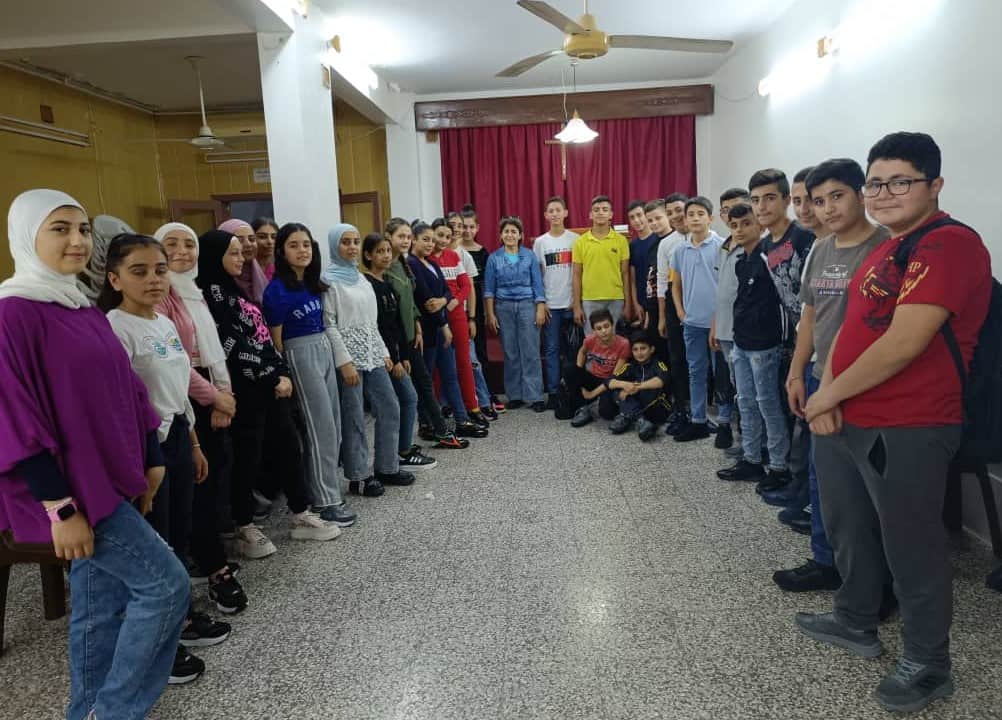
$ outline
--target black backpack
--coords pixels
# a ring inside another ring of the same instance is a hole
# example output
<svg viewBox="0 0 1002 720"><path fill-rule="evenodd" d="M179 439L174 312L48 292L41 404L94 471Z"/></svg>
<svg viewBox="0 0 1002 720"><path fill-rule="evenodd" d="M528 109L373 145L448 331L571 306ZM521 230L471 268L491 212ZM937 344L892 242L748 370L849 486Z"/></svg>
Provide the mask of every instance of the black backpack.
<svg viewBox="0 0 1002 720"><path fill-rule="evenodd" d="M941 332L952 356L961 382L963 397L964 421L961 445L957 458L961 463L979 465L1002 461L1002 285L993 277L988 313L981 328L969 370L965 366L957 339L948 320L941 328ZM896 250L894 262L904 272L919 240L932 230L949 225L964 227L976 233L973 229L951 218L941 218L918 229L904 239Z"/></svg>

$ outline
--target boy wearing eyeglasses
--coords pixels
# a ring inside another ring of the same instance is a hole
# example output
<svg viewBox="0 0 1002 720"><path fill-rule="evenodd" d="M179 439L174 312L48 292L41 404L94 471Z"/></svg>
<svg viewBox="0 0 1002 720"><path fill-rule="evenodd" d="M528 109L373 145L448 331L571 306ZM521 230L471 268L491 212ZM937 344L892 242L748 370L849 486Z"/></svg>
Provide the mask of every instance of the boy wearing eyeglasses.
<svg viewBox="0 0 1002 720"><path fill-rule="evenodd" d="M910 233L948 218L937 202L943 186L940 149L928 134L898 132L884 137L870 150L863 194L868 214L889 229L892 237L871 251L849 283L844 323L835 338L819 390L808 400L805 411L815 437L822 513L843 582L836 594L832 614L798 613L796 623L808 636L866 657L877 657L884 649L877 632L881 587L888 570L893 577L902 615L902 656L877 687L873 697L886 709L911 713L953 693L949 639L952 616L952 579L948 537L941 518L948 467L960 445L963 416L961 379L942 331L947 322L968 368L992 295L990 255L977 232L954 223L928 229L909 251L896 259L896 252Z"/></svg>
<svg viewBox="0 0 1002 720"><path fill-rule="evenodd" d="M853 159L829 159L813 168L804 180L804 192L819 221L830 227L834 234L816 241L806 266L800 292L803 307L793 359L785 383L790 410L802 419L807 398L818 389L832 342L844 318L850 279L872 250L889 237L888 229L871 224L867 219L862 188L865 178L863 169ZM809 465L808 497L813 510L810 514L812 558L798 568L775 572L773 579L783 590L801 592L838 589L841 581L821 516L815 467L812 461ZM812 363L810 358L816 354L817 360Z"/></svg>

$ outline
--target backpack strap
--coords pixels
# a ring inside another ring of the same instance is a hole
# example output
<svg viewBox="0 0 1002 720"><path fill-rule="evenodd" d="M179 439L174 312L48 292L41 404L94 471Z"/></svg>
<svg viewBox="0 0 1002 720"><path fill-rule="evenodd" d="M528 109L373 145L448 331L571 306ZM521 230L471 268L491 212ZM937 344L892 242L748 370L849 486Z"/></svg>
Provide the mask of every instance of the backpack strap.
<svg viewBox="0 0 1002 720"><path fill-rule="evenodd" d="M956 337L948 319L941 327L940 331L943 336L954 362L957 372L959 376L963 395L966 396L967 386L967 372L961 351Z"/></svg>

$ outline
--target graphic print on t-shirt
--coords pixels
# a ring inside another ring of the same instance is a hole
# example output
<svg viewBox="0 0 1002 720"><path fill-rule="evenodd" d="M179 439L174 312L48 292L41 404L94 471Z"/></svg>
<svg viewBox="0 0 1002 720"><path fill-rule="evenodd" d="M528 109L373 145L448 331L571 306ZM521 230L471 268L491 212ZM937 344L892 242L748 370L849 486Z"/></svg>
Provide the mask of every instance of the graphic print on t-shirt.
<svg viewBox="0 0 1002 720"><path fill-rule="evenodd" d="M572 265L572 249L566 248L544 254L544 259L545 267L563 266Z"/></svg>
<svg viewBox="0 0 1002 720"><path fill-rule="evenodd" d="M887 254L864 271L860 280L860 292L863 297L873 302L872 308L864 317L865 324L875 331L884 331L890 326L896 305L918 287L929 272L928 254L938 255L944 252L943 244L934 240L923 244L914 252L907 267L907 273L902 272L894 261L894 250L899 246L894 244ZM905 282L905 274L909 276Z"/></svg>
<svg viewBox="0 0 1002 720"><path fill-rule="evenodd" d="M812 291L816 296L835 297L843 295L847 288L851 277L848 265L843 263L833 263L823 267L820 274L810 280Z"/></svg>

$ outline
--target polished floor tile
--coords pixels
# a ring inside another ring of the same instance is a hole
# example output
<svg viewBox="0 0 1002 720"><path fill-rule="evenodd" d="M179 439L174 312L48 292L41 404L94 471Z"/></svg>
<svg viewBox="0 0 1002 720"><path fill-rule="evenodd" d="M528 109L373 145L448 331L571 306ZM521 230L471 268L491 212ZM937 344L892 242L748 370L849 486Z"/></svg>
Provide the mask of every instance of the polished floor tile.
<svg viewBox="0 0 1002 720"><path fill-rule="evenodd" d="M900 618L880 628L889 655L869 662L813 643L793 628L794 612L828 610L830 594L784 595L770 581L774 570L799 564L810 555L808 541L776 523L776 509L761 504L750 483L720 483L712 473L728 463L709 441L681 445L663 436L645 445L632 436L612 438L601 420L577 431L547 415L521 410L504 413L488 438L465 451L433 451L440 464L409 488L388 488L385 497L348 499L361 519L332 543L291 542L288 515L280 510L265 526L280 551L264 561L247 562L241 577L252 604L232 621L234 633L224 645L195 651L207 662L207 674L189 686L168 688L151 717L157 720L206 720L224 717L270 720L534 720L623 720L887 718L869 696L899 650ZM963 539L957 545L953 645L957 695L917 716L926 719L1002 719L1002 597L982 585L992 560L982 546ZM67 621L44 622L36 570L15 566L10 589L5 653L0 659L0 719L61 718L69 681L65 658ZM196 603L206 608L205 590L197 589Z"/></svg>

